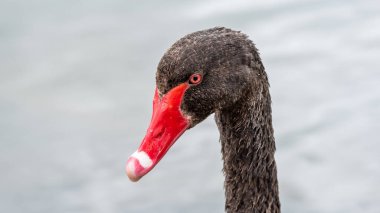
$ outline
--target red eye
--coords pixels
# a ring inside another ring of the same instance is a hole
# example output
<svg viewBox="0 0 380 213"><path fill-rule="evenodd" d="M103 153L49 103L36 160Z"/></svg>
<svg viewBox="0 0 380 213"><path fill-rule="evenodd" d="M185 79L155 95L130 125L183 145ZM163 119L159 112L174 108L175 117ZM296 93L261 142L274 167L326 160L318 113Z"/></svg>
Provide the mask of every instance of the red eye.
<svg viewBox="0 0 380 213"><path fill-rule="evenodd" d="M189 79L189 83L192 84L199 84L202 80L202 75L200 74L192 74Z"/></svg>

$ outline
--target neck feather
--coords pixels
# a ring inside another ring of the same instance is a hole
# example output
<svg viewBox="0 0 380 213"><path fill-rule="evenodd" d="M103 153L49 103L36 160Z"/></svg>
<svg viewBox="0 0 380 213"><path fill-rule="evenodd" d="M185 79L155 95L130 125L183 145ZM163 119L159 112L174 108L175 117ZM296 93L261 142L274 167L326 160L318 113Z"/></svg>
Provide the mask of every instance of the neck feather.
<svg viewBox="0 0 380 213"><path fill-rule="evenodd" d="M227 109L220 110L215 113L215 117L221 136L222 153L224 162L223 169L225 176L225 188L226 202L225 206L226 212L235 212L280 213L280 205L278 193L278 187L276 163L274 158L275 146L275 141L273 135L271 112L271 101L267 85L259 88L257 95L252 92Z"/></svg>

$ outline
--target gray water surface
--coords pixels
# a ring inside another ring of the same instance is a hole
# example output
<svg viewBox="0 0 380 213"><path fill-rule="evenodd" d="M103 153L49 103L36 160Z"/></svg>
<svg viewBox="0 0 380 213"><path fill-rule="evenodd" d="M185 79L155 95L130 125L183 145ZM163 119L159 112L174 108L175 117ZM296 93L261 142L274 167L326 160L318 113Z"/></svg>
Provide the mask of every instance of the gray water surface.
<svg viewBox="0 0 380 213"><path fill-rule="evenodd" d="M282 207L284 213L326 212L337 213L380 212L380 157L379 153L380 105L380 2L367 0L346 1L332 0L310 1L296 0L255 2L242 0L172 1L48 1L44 0L14 1L1 0L0 5L0 197L0 212L56 213L61 212L79 213L179 212L224 212L224 199L222 165L218 132L212 116L201 124L185 133L154 170L137 183L130 182L124 173L125 162L138 146L149 123L153 93L155 86L154 77L157 64L165 50L179 38L191 32L216 26L223 26L243 31L254 41L259 49L271 83L275 135L277 144L277 157Z"/></svg>

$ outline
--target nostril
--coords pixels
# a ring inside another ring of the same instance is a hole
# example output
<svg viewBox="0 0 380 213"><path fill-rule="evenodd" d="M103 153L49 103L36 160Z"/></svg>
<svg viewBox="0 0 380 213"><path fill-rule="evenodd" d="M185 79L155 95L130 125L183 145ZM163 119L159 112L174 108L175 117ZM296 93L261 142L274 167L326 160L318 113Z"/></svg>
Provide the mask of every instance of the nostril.
<svg viewBox="0 0 380 213"><path fill-rule="evenodd" d="M158 139L162 137L165 131L165 128L161 128L158 130L153 130L153 136L152 134L153 138L157 138Z"/></svg>
<svg viewBox="0 0 380 213"><path fill-rule="evenodd" d="M154 136L156 138L158 138L162 136L163 135L163 131L161 131L157 132Z"/></svg>

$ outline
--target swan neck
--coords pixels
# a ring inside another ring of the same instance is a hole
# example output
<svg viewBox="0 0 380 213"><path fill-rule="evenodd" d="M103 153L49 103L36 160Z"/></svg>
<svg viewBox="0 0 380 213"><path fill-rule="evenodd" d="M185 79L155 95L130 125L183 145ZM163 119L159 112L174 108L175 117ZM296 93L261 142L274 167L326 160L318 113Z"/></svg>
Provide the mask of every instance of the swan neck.
<svg viewBox="0 0 380 213"><path fill-rule="evenodd" d="M280 212L280 205L278 191L277 170L274 156L275 150L275 141L273 135L271 112L271 102L268 88L264 88L260 94L253 95L248 95L229 108L215 112L215 117L221 136L220 140L222 145L223 165L223 169L225 176L225 190L226 202L225 206L226 212L265 212L276 213Z"/></svg>

